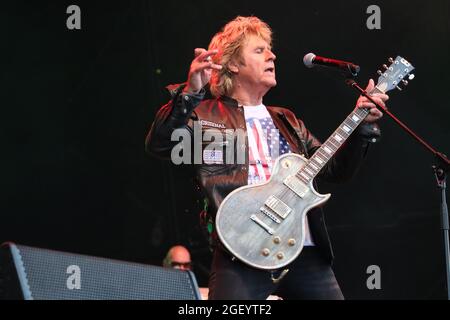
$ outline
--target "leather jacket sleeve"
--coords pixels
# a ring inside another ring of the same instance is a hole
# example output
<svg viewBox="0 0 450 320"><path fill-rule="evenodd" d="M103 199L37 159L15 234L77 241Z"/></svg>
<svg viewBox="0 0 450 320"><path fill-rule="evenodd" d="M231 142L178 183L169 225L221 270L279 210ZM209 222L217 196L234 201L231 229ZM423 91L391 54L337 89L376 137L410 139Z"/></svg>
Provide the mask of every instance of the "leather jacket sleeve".
<svg viewBox="0 0 450 320"><path fill-rule="evenodd" d="M353 133L329 161L321 171L317 177L328 182L343 182L349 180L355 175L367 153L370 144L378 141L381 135L379 127L376 123L362 123ZM283 109L284 117L286 119L285 124L296 131L292 133L298 137L299 149L304 151L307 158L312 157L316 151L320 148L322 144L306 127L302 120L296 118L294 113L288 109Z"/></svg>
<svg viewBox="0 0 450 320"><path fill-rule="evenodd" d="M203 99L205 94L204 90L197 94L186 94L182 92L185 86L184 84L180 85L172 85L167 87L172 97L171 101L158 110L154 121L145 141L145 148L148 153L159 158L166 159L170 158L173 147L177 145L180 141L172 141L171 138L174 131L178 129L186 129L191 135L193 126L191 118L193 111Z"/></svg>
<svg viewBox="0 0 450 320"><path fill-rule="evenodd" d="M378 141L380 137L380 130L377 124L362 123L355 131L344 144L336 153L322 170L317 178L334 183L349 181L358 171L368 151L370 144ZM309 133L307 143L309 156L311 156L319 149L320 145L316 138Z"/></svg>

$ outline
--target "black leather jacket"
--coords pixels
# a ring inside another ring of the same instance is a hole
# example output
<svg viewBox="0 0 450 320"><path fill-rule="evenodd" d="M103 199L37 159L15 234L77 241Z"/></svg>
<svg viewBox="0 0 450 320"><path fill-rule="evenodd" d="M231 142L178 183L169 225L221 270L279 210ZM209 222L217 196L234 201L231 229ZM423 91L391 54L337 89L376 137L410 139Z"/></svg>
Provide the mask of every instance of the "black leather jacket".
<svg viewBox="0 0 450 320"><path fill-rule="evenodd" d="M246 129L246 125L243 107L238 105L237 101L227 97L222 97L218 99L204 100L204 91L199 94L188 95L181 92L184 86L173 85L168 87L172 95L172 100L159 110L146 140L146 150L152 155L165 159L170 159L173 147L177 145L180 141L171 141L171 137L174 130L183 128L192 135L195 121L202 124L202 130L213 129L227 136L227 130ZM248 141L234 148L235 158L237 152L245 152L245 163L223 164L195 164L196 178L209 203L209 214L214 216L221 202L229 193L235 189L248 184ZM340 182L351 178L356 172L366 154L370 142L379 137L379 128L375 125L362 124L329 162L318 177L333 182ZM288 142L292 152L301 154L308 158L320 147L321 143L310 133L301 120L297 119L292 111L285 108L271 106L267 107L275 125ZM316 244L327 259L332 260L333 256L332 249L326 229L322 210L316 208L308 214L311 232ZM211 142L204 142L203 147Z"/></svg>

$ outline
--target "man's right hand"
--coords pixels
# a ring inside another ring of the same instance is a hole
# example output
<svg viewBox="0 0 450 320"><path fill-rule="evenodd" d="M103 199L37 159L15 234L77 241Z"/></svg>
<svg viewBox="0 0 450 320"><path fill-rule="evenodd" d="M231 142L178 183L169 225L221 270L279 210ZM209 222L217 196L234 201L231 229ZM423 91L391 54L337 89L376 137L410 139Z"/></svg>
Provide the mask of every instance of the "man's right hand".
<svg viewBox="0 0 450 320"><path fill-rule="evenodd" d="M187 85L184 90L185 93L199 93L204 86L209 82L211 78L212 70L221 70L222 66L213 63L211 57L219 52L216 50L212 50L208 51L202 48L196 48L195 51L195 57L191 65L188 77Z"/></svg>

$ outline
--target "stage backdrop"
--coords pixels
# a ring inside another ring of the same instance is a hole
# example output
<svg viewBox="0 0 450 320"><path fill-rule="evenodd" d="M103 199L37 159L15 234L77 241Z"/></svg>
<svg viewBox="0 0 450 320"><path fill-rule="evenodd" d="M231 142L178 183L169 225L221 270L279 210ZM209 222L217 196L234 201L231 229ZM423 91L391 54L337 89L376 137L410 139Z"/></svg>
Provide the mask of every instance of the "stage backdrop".
<svg viewBox="0 0 450 320"><path fill-rule="evenodd" d="M200 285L205 286L211 256L205 236L198 223L199 206L188 171L149 157L144 152L144 138L158 108L170 98L163 89L167 84L185 81L194 48L208 46L210 38L225 23L238 15L256 15L270 24L274 32L274 50L277 56L278 86L267 95L265 103L290 107L320 139L325 140L353 108L357 95L338 75L304 68L301 58L309 52L357 63L363 68L357 80L364 86L388 57L402 55L416 66L416 78L404 92L391 92L390 109L433 145L444 152L450 152L449 105L447 99L449 79L449 4L448 0L377 2L356 0L327 2L295 1L151 1L135 0L118 4L107 1L14 1L2 5L1 18L3 35L1 90L3 122L0 242L8 240L27 245L159 265L167 249L178 242L191 248ZM445 278L443 240L440 228L439 194L431 168L434 159L386 116L380 123L383 133L381 142L372 146L369 156L355 179L341 186L323 185L321 191L334 193L326 208L327 221L336 252L335 271L347 299L425 299L445 297ZM81 9L81 29L69 30L66 24L70 14L65 12L72 3ZM381 271L381 290L368 290L368 266L378 266ZM367 23L374 11L366 12L373 3L380 8L380 29L369 30Z"/></svg>

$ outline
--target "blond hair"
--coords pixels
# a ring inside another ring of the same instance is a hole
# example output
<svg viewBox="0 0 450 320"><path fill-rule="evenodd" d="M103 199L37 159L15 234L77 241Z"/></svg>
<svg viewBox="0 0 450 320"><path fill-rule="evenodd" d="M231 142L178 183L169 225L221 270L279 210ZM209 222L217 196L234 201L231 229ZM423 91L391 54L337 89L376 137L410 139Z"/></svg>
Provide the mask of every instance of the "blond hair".
<svg viewBox="0 0 450 320"><path fill-rule="evenodd" d="M228 67L230 62L235 61L239 61L241 57L241 50L249 36L254 35L261 38L271 45L272 43L272 31L268 25L257 17L245 17L239 16L225 25L223 29L213 37L209 46L209 50L218 50L218 53L212 57L215 64L219 64L224 67L220 70L213 70L210 82L210 89L212 94L217 97L230 94L233 88L233 74Z"/></svg>

